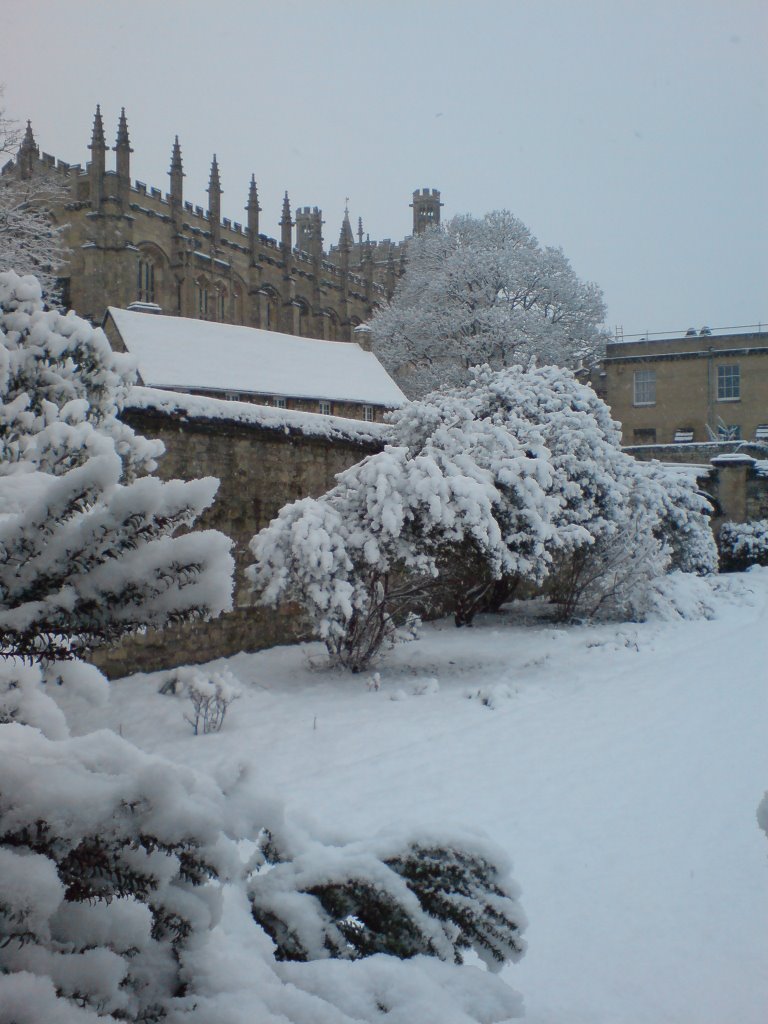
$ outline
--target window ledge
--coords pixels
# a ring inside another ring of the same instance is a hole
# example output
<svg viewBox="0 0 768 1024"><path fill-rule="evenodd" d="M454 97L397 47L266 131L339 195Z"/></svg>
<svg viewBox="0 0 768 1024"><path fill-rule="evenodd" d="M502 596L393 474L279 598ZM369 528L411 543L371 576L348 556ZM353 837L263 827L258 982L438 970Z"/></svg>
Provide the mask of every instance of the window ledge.
<svg viewBox="0 0 768 1024"><path fill-rule="evenodd" d="M723 403L735 403L741 401L740 395L736 397L718 397L716 402Z"/></svg>

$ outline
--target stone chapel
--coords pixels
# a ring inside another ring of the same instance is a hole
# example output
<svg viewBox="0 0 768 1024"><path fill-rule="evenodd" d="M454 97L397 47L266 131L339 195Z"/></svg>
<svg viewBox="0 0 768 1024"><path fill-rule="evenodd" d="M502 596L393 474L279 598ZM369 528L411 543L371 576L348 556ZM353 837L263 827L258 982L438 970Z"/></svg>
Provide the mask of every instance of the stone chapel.
<svg viewBox="0 0 768 1024"><path fill-rule="evenodd" d="M172 146L168 192L131 178L131 148L125 109L121 113L116 132L114 169L107 169L107 144L101 110L96 108L89 148L92 157L85 167L65 162L39 150L29 121L17 158L1 171L24 178L40 174L52 175L66 186L66 200L52 211L56 220L67 225L65 239L71 255L60 274L65 305L98 324L109 306L247 326L325 340L352 341L355 328L367 320L377 304L391 295L404 266L406 241L370 241L359 220L356 236L346 211L337 244L325 248L322 212L316 207L300 207L293 214L287 192L283 198L279 240L260 232L260 205L255 176L251 176L243 222L223 217L218 162L214 154L209 175L207 210L184 199L182 152L177 136ZM440 191L427 188L413 192L413 233L440 223Z"/></svg>

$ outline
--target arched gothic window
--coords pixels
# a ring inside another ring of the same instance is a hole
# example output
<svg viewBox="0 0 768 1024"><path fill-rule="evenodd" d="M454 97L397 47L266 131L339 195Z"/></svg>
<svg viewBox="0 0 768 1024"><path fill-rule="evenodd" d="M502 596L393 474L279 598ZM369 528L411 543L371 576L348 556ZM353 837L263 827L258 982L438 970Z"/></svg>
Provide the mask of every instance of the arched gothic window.
<svg viewBox="0 0 768 1024"><path fill-rule="evenodd" d="M153 262L144 256L139 259L138 265L137 288L137 298L139 302L155 303L155 267Z"/></svg>
<svg viewBox="0 0 768 1024"><path fill-rule="evenodd" d="M266 286L260 290L261 306L261 321L260 326L265 329L274 330L279 329L278 305L278 297L276 292L270 286Z"/></svg>
<svg viewBox="0 0 768 1024"><path fill-rule="evenodd" d="M209 299L209 290L207 284L203 279L196 282L196 305L198 318L203 319L208 319Z"/></svg>

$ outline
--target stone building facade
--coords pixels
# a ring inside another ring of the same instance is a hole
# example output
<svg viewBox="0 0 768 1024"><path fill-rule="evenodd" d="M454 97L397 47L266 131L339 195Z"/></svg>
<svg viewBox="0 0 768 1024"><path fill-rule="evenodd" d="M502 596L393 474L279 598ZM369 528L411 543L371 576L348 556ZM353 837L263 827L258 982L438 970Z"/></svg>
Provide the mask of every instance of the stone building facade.
<svg viewBox="0 0 768 1024"><path fill-rule="evenodd" d="M713 336L706 328L698 333L692 330L684 337L609 344L603 366L600 390L615 418L622 422L624 445L669 444L693 444L715 440L768 441L768 331Z"/></svg>
<svg viewBox="0 0 768 1024"><path fill-rule="evenodd" d="M67 225L66 239L71 255L61 274L65 304L99 324L108 306L127 308L134 302L155 307L167 314L248 326L329 340L350 341L355 328L369 318L375 305L391 295L403 267L407 240L374 242L365 237L359 221L356 240L346 212L337 245L324 248L322 212L316 207L300 207L293 215L287 192L283 199L279 241L260 231L261 208L255 178L250 178L243 222L222 216L222 193L217 160L214 154L208 185L208 209L184 200L182 153L177 137L172 147L169 192L131 179L131 148L125 110L120 114L115 145L115 168L107 170L107 144L101 112L97 106L90 143L91 161L84 167L69 164L39 150L29 123L16 160L3 167L3 173L26 177L47 173L66 183L69 194L68 202L53 211L55 219ZM412 193L414 233L440 223L440 193L432 188Z"/></svg>

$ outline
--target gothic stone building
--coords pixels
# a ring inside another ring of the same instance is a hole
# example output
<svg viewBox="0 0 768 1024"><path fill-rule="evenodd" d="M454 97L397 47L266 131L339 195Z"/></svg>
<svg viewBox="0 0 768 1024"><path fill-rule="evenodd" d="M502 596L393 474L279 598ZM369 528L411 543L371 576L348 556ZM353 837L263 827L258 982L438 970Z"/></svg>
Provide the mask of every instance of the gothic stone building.
<svg viewBox="0 0 768 1024"><path fill-rule="evenodd" d="M391 295L404 263L405 242L364 240L360 221L356 241L346 213L337 246L324 249L322 212L316 207L301 207L292 215L287 192L283 201L279 241L260 232L260 207L255 178L251 178L243 224L222 216L219 168L214 155L208 187L208 210L184 200L182 158L177 137L172 149L169 193L130 178L131 148L124 109L119 119L115 147L115 170L107 170L107 148L101 112L97 106L90 145L91 159L84 169L39 152L29 123L16 160L3 167L3 173L27 177L47 172L65 182L70 199L53 215L67 226L66 239L71 255L61 274L66 305L99 324L109 306L126 308L138 303L170 315L242 325L327 340L352 341L354 328L367 320L376 304ZM435 189L413 192L413 225L416 233L440 222L440 193Z"/></svg>

